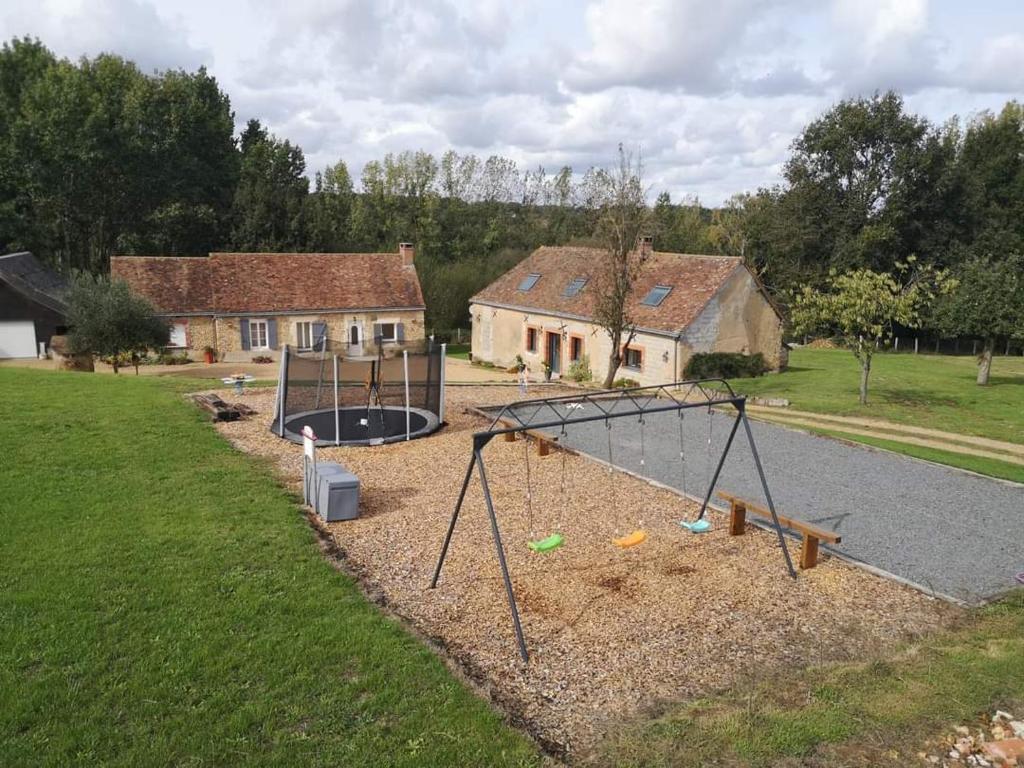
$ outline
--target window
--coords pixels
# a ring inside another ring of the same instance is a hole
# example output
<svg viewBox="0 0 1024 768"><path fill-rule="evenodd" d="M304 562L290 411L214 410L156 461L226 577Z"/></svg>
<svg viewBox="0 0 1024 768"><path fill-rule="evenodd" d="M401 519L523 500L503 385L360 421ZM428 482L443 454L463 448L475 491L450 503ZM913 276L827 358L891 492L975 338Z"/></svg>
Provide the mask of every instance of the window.
<svg viewBox="0 0 1024 768"><path fill-rule="evenodd" d="M672 290L671 286L655 285L648 293L641 302L644 305L655 307L659 306L662 302Z"/></svg>
<svg viewBox="0 0 1024 768"><path fill-rule="evenodd" d="M563 292L563 297L569 298L574 297L579 293L586 284L588 280L586 277L577 277L572 280Z"/></svg>
<svg viewBox="0 0 1024 768"><path fill-rule="evenodd" d="M629 347L625 351L624 367L635 370L641 370L642 366L642 350Z"/></svg>
<svg viewBox="0 0 1024 768"><path fill-rule="evenodd" d="M537 329L531 327L526 329L526 341L525 343L527 352L534 353L537 351Z"/></svg>
<svg viewBox="0 0 1024 768"><path fill-rule="evenodd" d="M171 325L168 347L183 348L188 347L187 340L187 323L181 322L176 322Z"/></svg>
<svg viewBox="0 0 1024 768"><path fill-rule="evenodd" d="M582 356L583 339L579 337L574 336L570 337L569 354L570 362L578 362Z"/></svg>
<svg viewBox="0 0 1024 768"><path fill-rule="evenodd" d="M542 276L538 273L530 273L522 280L518 286L517 290L524 292L531 290L540 278Z"/></svg>
<svg viewBox="0 0 1024 768"><path fill-rule="evenodd" d="M378 325L381 341L385 343L394 342L398 339L396 333L397 324L393 322L381 323Z"/></svg>
<svg viewBox="0 0 1024 768"><path fill-rule="evenodd" d="M296 341L299 349L313 349L313 326L312 322L296 322Z"/></svg>
<svg viewBox="0 0 1024 768"><path fill-rule="evenodd" d="M266 320L249 320L250 338L250 345L252 349L269 349L268 325Z"/></svg>

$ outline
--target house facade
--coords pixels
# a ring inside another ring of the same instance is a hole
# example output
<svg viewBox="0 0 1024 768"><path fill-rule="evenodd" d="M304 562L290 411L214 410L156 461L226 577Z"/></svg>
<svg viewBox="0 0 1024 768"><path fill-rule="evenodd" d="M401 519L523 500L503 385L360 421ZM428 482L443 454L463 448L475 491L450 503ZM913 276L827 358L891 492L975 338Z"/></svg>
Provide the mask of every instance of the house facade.
<svg viewBox="0 0 1024 768"><path fill-rule="evenodd" d="M682 379L685 365L695 352L761 353L771 368L780 369L788 363L783 340L783 318L774 303L740 258L655 252L649 239L644 238L639 247L647 250L645 263L634 286L629 311L636 324L636 334L623 351L623 363L616 377L633 379L642 384L659 384ZM604 379L612 347L608 334L593 321L599 265L605 254L598 248L542 247L471 299L473 359L509 367L519 355L537 378L547 362L555 376L566 375L571 365L586 358L595 380Z"/></svg>
<svg viewBox="0 0 1024 768"><path fill-rule="evenodd" d="M67 287L63 278L42 264L29 251L0 256L0 358L37 358L48 346L52 337L66 332L66 308L64 297Z"/></svg>
<svg viewBox="0 0 1024 768"><path fill-rule="evenodd" d="M195 359L202 358L207 348L215 350L219 360L247 361L258 355L277 358L285 343L301 350L315 349L326 337L335 345L344 344L349 356L376 354L374 339L380 337L389 353L421 345L425 340L424 302L414 262L414 246L402 243L396 253L213 253L206 257L149 257L121 256L111 259L111 276L126 281L134 291L148 299L171 326L170 351L184 353Z"/></svg>

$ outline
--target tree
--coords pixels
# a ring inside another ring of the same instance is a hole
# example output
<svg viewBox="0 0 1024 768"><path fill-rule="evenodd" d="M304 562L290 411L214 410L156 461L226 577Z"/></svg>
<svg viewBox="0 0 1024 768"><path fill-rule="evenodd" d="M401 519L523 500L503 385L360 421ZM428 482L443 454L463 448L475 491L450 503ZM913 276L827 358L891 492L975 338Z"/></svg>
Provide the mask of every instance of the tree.
<svg viewBox="0 0 1024 768"><path fill-rule="evenodd" d="M600 169L588 174L586 198L596 217L595 233L605 251L603 260L597 266L594 289L596 297L594 319L610 337L611 347L604 387L609 388L614 384L615 376L622 362L624 349L634 337L637 330L629 309L634 285L647 258L647 253L637 245L648 223L650 213L645 200L645 190L642 183L642 167L619 145L619 166L611 171Z"/></svg>
<svg viewBox="0 0 1024 768"><path fill-rule="evenodd" d="M859 402L866 406L868 398L868 383L875 346L889 338L894 322L910 328L918 326L920 305L933 296L930 285L940 285L944 278L925 270L916 274L906 283L901 283L891 274L859 269L842 274L832 274L827 283L827 290L819 291L806 284L796 297L791 309L791 320L795 333L803 334L826 330L837 334L845 347L851 350L861 366ZM900 265L905 271L909 265Z"/></svg>
<svg viewBox="0 0 1024 768"><path fill-rule="evenodd" d="M350 224L353 193L351 178L345 162L340 160L335 164L316 174L313 193L307 198L308 211L306 215L308 244L311 250L318 252L337 252L347 249L350 239Z"/></svg>
<svg viewBox="0 0 1024 768"><path fill-rule="evenodd" d="M1024 338L1024 256L1015 254L1002 259L994 259L987 256L975 256L968 259L955 271L956 283L952 290L938 300L933 314L936 327L950 336L970 336L983 339L983 347L978 359L977 385L986 386L989 382L995 341L1000 338Z"/></svg>
<svg viewBox="0 0 1024 768"><path fill-rule="evenodd" d="M67 298L71 350L77 354L89 354L110 359L115 373L124 359L130 359L135 365L138 374L138 356L149 350L166 346L169 340L169 325L157 316L149 302L131 291L126 282L82 273L73 280Z"/></svg>

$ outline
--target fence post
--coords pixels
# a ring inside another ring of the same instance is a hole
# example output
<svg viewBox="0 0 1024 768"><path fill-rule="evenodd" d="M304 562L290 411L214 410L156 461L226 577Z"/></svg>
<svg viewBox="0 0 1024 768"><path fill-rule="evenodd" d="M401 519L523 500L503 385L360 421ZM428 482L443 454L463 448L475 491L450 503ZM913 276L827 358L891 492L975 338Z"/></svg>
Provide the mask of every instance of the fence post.
<svg viewBox="0 0 1024 768"><path fill-rule="evenodd" d="M977 354L977 341L975 338L972 343L972 355L976 356Z"/></svg>
<svg viewBox="0 0 1024 768"><path fill-rule="evenodd" d="M337 355L334 355L333 362L334 398L335 424L335 442L336 446L340 445L340 421L339 398L339 359Z"/></svg>
<svg viewBox="0 0 1024 768"><path fill-rule="evenodd" d="M899 350L899 337L895 335L894 340L894 352L898 352Z"/></svg>
<svg viewBox="0 0 1024 768"><path fill-rule="evenodd" d="M289 345L285 344L282 350L281 370L280 370L278 386L278 415L279 419L278 428L278 433L279 437L283 437L285 432L285 408L287 396L287 376L289 361Z"/></svg>
<svg viewBox="0 0 1024 768"><path fill-rule="evenodd" d="M408 350L403 350L404 387L405 402L407 442L411 439L410 432L410 405L409 382L408 359Z"/></svg>
<svg viewBox="0 0 1024 768"><path fill-rule="evenodd" d="M919 350L919 337L915 336L914 341L914 354L918 354Z"/></svg>
<svg viewBox="0 0 1024 768"><path fill-rule="evenodd" d="M446 374L446 348L447 344L443 343L441 345L440 374L439 410L438 418L440 423L444 423L445 419L445 396Z"/></svg>

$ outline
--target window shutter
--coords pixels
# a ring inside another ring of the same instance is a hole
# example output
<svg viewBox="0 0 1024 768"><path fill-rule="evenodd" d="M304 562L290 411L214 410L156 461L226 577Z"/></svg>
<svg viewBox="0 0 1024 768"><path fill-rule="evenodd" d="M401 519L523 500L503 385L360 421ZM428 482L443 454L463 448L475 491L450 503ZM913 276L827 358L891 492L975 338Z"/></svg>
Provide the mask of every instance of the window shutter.
<svg viewBox="0 0 1024 768"><path fill-rule="evenodd" d="M401 343L405 341L404 332L404 323L396 323L396 338L397 342Z"/></svg>
<svg viewBox="0 0 1024 768"><path fill-rule="evenodd" d="M268 345L270 349L277 349L278 345L277 323L276 319L267 319L267 325Z"/></svg>
<svg viewBox="0 0 1024 768"><path fill-rule="evenodd" d="M251 349L249 322L249 320L244 318L240 320L240 329L242 350L247 351Z"/></svg>
<svg viewBox="0 0 1024 768"><path fill-rule="evenodd" d="M326 323L322 322L313 322L312 325L313 345L313 349L317 351L321 351L325 348L326 334Z"/></svg>

